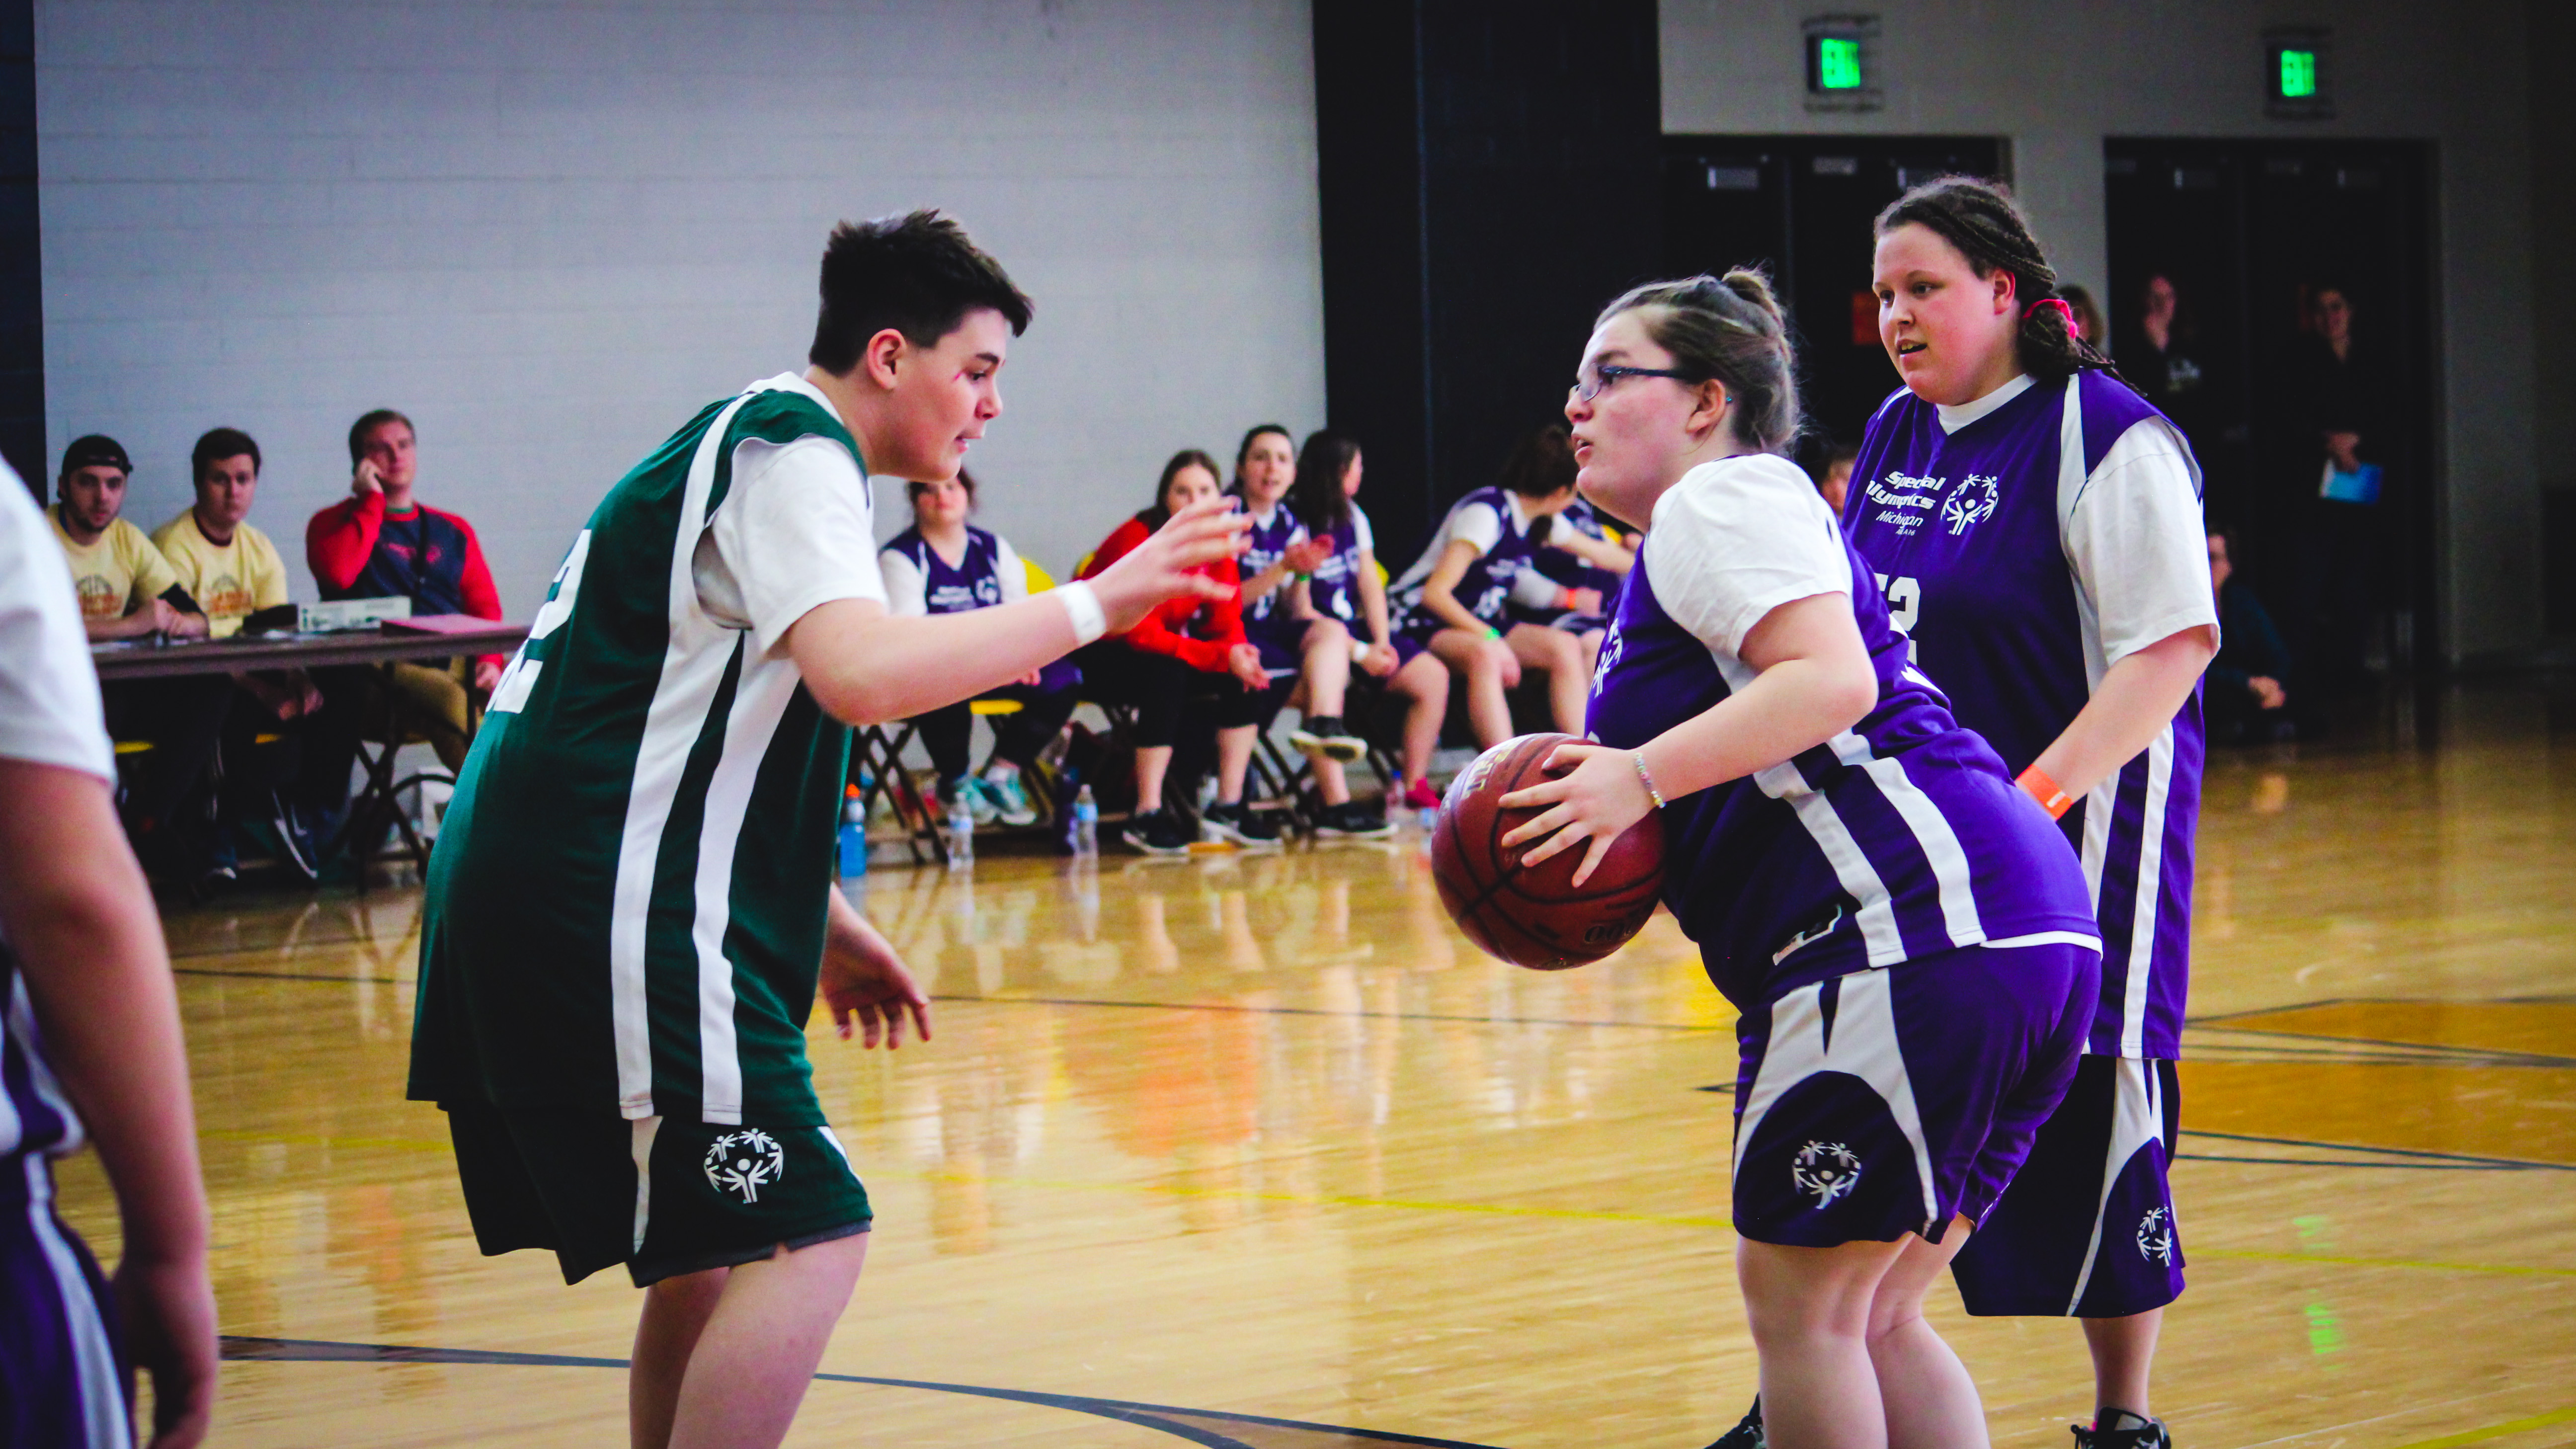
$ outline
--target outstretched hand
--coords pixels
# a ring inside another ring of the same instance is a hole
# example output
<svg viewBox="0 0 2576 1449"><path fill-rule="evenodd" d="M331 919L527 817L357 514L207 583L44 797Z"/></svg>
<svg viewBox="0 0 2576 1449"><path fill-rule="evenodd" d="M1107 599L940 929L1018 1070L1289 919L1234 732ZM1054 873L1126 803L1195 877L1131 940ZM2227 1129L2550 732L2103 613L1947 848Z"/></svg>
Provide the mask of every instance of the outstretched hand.
<svg viewBox="0 0 2576 1449"><path fill-rule="evenodd" d="M1190 597L1212 600L1228 597L1232 587L1194 570L1239 555L1245 547L1249 516L1235 511L1232 498L1218 497L1175 511L1161 529L1089 580L1111 633L1122 633L1134 627L1153 608L1173 598Z"/></svg>
<svg viewBox="0 0 2576 1449"><path fill-rule="evenodd" d="M929 1002L889 942L869 923L853 911L835 913L829 926L820 979L822 993L843 1041L852 1038L855 1027L864 1032L862 1046L873 1049L882 1038L888 1050L898 1049L903 1038L905 1017L909 1014L920 1041L930 1040Z"/></svg>
<svg viewBox="0 0 2576 1449"><path fill-rule="evenodd" d="M1574 886L1585 884L1620 834L1647 816L1655 807L1627 751L1593 744L1570 743L1556 746L1542 768L1557 777L1503 796L1499 803L1506 809L1540 809L1542 813L1502 837L1500 845L1508 849L1547 836L1519 862L1524 868L1533 867L1561 852L1589 840L1587 855L1572 877Z"/></svg>

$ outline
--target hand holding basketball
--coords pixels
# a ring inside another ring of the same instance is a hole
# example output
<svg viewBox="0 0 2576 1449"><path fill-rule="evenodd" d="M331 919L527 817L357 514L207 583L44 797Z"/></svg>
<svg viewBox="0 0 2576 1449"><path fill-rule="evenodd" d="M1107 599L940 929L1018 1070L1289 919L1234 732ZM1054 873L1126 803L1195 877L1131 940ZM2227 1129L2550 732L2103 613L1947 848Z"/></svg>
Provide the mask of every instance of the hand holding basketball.
<svg viewBox="0 0 2576 1449"><path fill-rule="evenodd" d="M1542 841L1520 859L1523 869L1534 867L1569 848L1589 840L1587 854L1570 878L1574 887L1585 885L1619 836L1656 808L1626 751L1588 743L1559 744L1539 768L1557 777L1503 796L1500 803L1506 809L1543 812L1503 836L1499 844L1509 849L1535 840Z"/></svg>
<svg viewBox="0 0 2576 1449"><path fill-rule="evenodd" d="M1431 852L1435 885L1452 919L1469 938L1488 953L1530 969L1558 970L1595 961L1614 952L1641 930L1661 897L1663 836L1660 813L1615 806L1595 813L1592 855L1581 878L1566 848L1586 836L1568 834L1542 852L1521 857L1505 841L1556 828L1511 802L1543 792L1554 802L1568 781L1543 778L1551 759L1624 758L1559 733L1517 737L1489 749L1453 782L1442 804ZM1596 783L1582 774L1588 763L1576 765L1576 783L1587 790ZM1614 815L1625 815L1619 830L1598 828Z"/></svg>

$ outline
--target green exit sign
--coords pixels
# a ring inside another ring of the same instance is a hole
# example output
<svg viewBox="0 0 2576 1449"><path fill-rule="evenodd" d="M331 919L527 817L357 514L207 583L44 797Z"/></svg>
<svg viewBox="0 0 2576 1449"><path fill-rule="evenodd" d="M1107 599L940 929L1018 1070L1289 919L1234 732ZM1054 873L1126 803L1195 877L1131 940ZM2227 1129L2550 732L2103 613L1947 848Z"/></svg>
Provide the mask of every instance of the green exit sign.
<svg viewBox="0 0 2576 1449"><path fill-rule="evenodd" d="M2283 26L2264 31L2266 114L2276 119L2309 120L2332 118L2334 111L2330 87L2331 35L2323 27Z"/></svg>
<svg viewBox="0 0 2576 1449"><path fill-rule="evenodd" d="M1816 73L1817 88L1826 91L1858 90L1863 84L1860 43L1857 39L1823 36L1817 38Z"/></svg>
<svg viewBox="0 0 2576 1449"><path fill-rule="evenodd" d="M1838 13L1808 17L1802 24L1807 110L1830 112L1876 111L1883 102L1876 62L1879 21L1875 14Z"/></svg>
<svg viewBox="0 0 2576 1449"><path fill-rule="evenodd" d="M2313 50L2283 48L2279 53L2278 78L2278 96L2283 99L2306 99L2318 94L2318 56Z"/></svg>

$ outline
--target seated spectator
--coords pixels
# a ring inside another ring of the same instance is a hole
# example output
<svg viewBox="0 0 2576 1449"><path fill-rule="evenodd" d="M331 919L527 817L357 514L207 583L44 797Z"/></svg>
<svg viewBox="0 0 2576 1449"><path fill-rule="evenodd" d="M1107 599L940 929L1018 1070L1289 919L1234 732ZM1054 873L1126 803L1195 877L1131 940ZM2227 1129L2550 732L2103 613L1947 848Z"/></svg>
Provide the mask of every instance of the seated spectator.
<svg viewBox="0 0 2576 1449"><path fill-rule="evenodd" d="M112 438L90 434L71 443L63 458L50 519L74 580L87 635L93 643L149 637L206 638L211 630L204 612L159 550L138 527L120 517L132 468L125 450ZM197 792L216 750L231 686L221 676L183 676L112 684L102 691L110 736L151 746L122 805L137 852L149 868L195 887L205 868L206 851L182 817L201 801Z"/></svg>
<svg viewBox="0 0 2576 1449"><path fill-rule="evenodd" d="M1185 854L1193 835L1164 803L1166 778L1177 742L1212 731L1218 757L1218 801L1201 819L1199 837L1254 847L1278 846L1278 828L1243 804L1244 782L1257 731L1271 699L1271 683L1257 648L1245 637L1238 605L1231 594L1220 602L1178 598L1156 609L1128 633L1096 641L1073 656L1096 696L1136 708L1135 812L1121 832L1122 843L1145 854ZM1078 577L1091 577L1146 539L1176 511L1219 494L1217 465L1203 451L1187 448L1167 461L1157 486L1156 503L1123 523L1102 543ZM1206 566L1205 574L1232 589L1241 582L1237 564L1230 559Z"/></svg>
<svg viewBox="0 0 2576 1449"><path fill-rule="evenodd" d="M1007 540L966 522L978 498L974 478L962 469L954 479L906 484L916 522L882 548L879 560L890 613L899 615L949 614L1015 602L1027 596L1027 573L1020 557ZM993 754L981 779L970 778L971 701L962 701L913 719L938 771L940 803L952 807L962 795L975 819L1017 826L1035 823L1038 816L1020 777L1063 728L1075 708L1082 673L1068 660L1059 660L985 696L1019 701L1021 710L998 719Z"/></svg>
<svg viewBox="0 0 2576 1449"><path fill-rule="evenodd" d="M1838 518L1843 514L1851 480L1859 450L1857 444L1835 440L1826 447L1821 458L1821 471L1813 475L1816 489Z"/></svg>
<svg viewBox="0 0 2576 1449"><path fill-rule="evenodd" d="M416 435L409 418L388 408L359 417L347 437L353 468L349 499L316 512L307 528L308 563L324 600L407 597L416 616L463 614L498 621L502 616L500 601L474 531L461 516L424 506L415 499ZM461 767L470 741L474 695L489 695L507 660L498 654L478 657L462 670L456 663L398 663L388 671L366 667L325 671L319 677L330 727L317 729L308 760L311 771L333 791L333 809L345 799L349 768L362 729L379 721L427 740L450 772Z"/></svg>
<svg viewBox="0 0 2576 1449"><path fill-rule="evenodd" d="M1517 590L1508 607L1512 620L1572 633L1586 642L1586 658L1597 658L1600 636L1606 631L1620 585L1635 563L1636 550L1612 539L1609 530L1589 503L1578 496L1554 517L1533 518L1529 528L1533 551L1529 568L1558 586L1557 596L1543 604L1525 603Z"/></svg>
<svg viewBox="0 0 2576 1449"><path fill-rule="evenodd" d="M1312 758L1324 810L1317 831L1335 837L1392 833L1379 813L1351 807L1343 763L1363 757L1366 743L1348 733L1342 720L1352 663L1352 637L1341 620L1320 614L1313 605L1309 580L1334 553L1333 541L1313 536L1299 512L1286 504L1298 474L1289 433L1276 424L1251 429L1239 450L1232 492L1253 522L1238 567L1245 575L1240 598L1246 636L1260 652L1271 685L1257 727L1266 728L1282 704L1294 704L1304 717L1291 740ZM1339 478L1329 480L1338 498Z"/></svg>
<svg viewBox="0 0 2576 1449"><path fill-rule="evenodd" d="M1367 679L1385 679L1397 669L1384 581L1375 559L1372 526L1354 498L1363 477L1362 451L1349 435L1327 429L1311 433L1298 457L1286 504L1323 553L1301 585L1307 614L1336 625L1348 659L1341 676L1348 687L1348 665L1356 665ZM1395 831L1384 811L1351 801L1344 764L1365 754L1365 742L1350 735L1342 719L1343 700L1310 687L1299 703L1306 716L1290 739L1311 756L1324 809L1316 827L1318 836L1384 838Z"/></svg>
<svg viewBox="0 0 2576 1449"><path fill-rule="evenodd" d="M252 613L289 603L285 568L269 536L246 520L255 499L262 457L255 439L228 426L203 434L191 454L196 501L152 535L182 585L203 605L214 638L234 635ZM271 849L282 866L310 881L314 876L312 831L286 790L296 777L302 723L323 707L320 692L302 671L240 672L230 677L238 693L228 708L219 751L224 766L210 846L209 875L222 879L234 874L237 827L254 820L275 834Z"/></svg>
<svg viewBox="0 0 2576 1449"><path fill-rule="evenodd" d="M2247 586L2235 579L2233 534L2223 530L2208 533L2208 554L2221 625L2221 648L2206 672L2205 695L2209 739L2217 743L2270 742L2292 738L2295 732L2286 682L2292 673L2288 648L2265 607Z"/></svg>
<svg viewBox="0 0 2576 1449"><path fill-rule="evenodd" d="M1552 423L1523 440L1506 463L1501 484L1472 491L1450 509L1427 548L1393 587L1394 643L1401 663L1393 687L1414 699L1438 698L1445 705L1450 674L1464 680L1471 727L1480 748L1499 743L1513 733L1505 691L1518 684L1524 667L1548 671L1554 723L1567 734L1583 734L1592 658L1599 644L1561 631L1511 620L1510 601L1543 606L1564 597L1564 588L1529 566L1535 547L1529 532L1534 521L1560 513L1576 501L1574 461L1566 427ZM1407 721L1403 762L1407 807L1432 808L1439 802L1426 777L1441 725L1441 710L1415 710ZM1604 601L1576 599L1596 612Z"/></svg>

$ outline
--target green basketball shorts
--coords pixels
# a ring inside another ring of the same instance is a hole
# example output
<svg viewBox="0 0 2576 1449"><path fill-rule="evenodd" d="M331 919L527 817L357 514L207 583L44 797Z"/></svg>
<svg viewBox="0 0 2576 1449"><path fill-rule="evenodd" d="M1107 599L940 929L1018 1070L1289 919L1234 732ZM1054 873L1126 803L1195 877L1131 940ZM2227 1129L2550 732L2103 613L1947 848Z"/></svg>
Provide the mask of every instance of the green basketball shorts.
<svg viewBox="0 0 2576 1449"><path fill-rule="evenodd" d="M567 1285L622 1262L639 1288L668 1277L766 1259L783 1246L793 1250L870 1230L870 1201L829 1127L728 1126L655 1117L635 1121L572 1109L503 1109L476 1102L441 1103L447 1113L462 1187L480 1249L487 1257L529 1247L556 1252Z"/></svg>

